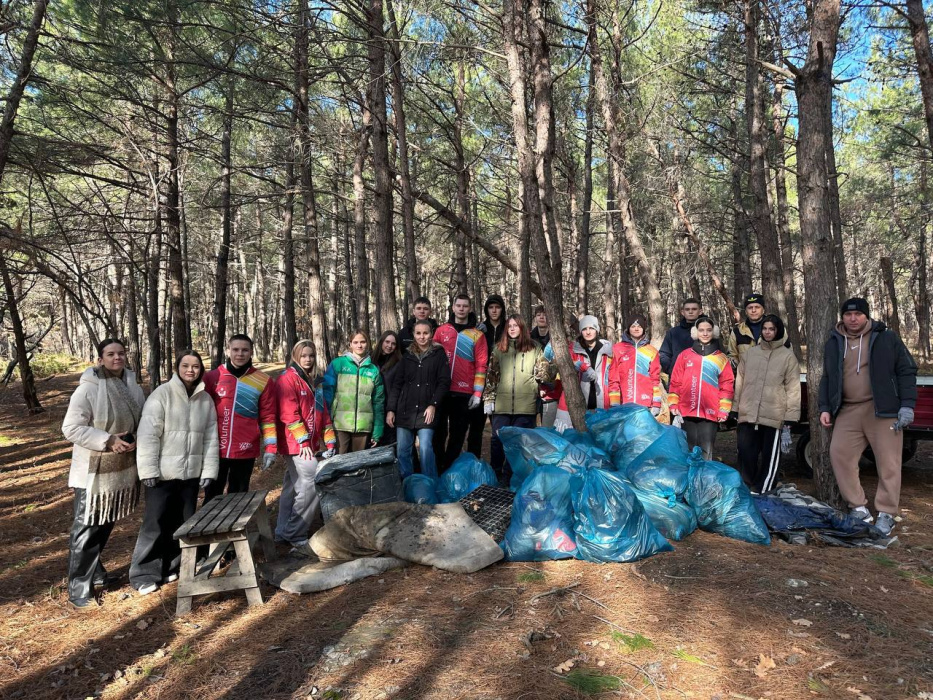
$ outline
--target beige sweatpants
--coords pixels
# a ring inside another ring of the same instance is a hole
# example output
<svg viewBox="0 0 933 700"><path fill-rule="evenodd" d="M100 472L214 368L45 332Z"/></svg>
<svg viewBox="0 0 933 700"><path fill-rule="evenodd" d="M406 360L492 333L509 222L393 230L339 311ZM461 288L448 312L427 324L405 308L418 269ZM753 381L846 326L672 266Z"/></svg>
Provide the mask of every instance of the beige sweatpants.
<svg viewBox="0 0 933 700"><path fill-rule="evenodd" d="M870 445L874 456L879 478L875 501L876 511L897 514L901 484L901 467L903 443L903 432L895 432L891 428L895 418L877 418L874 414L874 401L868 401L857 404L843 405L835 419L830 449L831 463L841 494L850 507L866 506L867 500L859 479L859 459L866 446Z"/></svg>

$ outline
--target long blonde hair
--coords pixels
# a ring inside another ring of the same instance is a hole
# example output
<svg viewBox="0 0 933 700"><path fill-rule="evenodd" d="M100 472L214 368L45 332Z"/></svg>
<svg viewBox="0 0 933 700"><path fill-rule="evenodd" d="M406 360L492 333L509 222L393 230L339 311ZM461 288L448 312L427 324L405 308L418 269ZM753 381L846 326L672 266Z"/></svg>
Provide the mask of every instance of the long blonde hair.
<svg viewBox="0 0 933 700"><path fill-rule="evenodd" d="M314 380L323 375L321 364L318 360L316 348L312 340L308 339L303 339L296 342L291 351L291 362L298 366L298 361L302 352L306 348L311 348L314 359L314 366L312 370L306 373L310 379Z"/></svg>

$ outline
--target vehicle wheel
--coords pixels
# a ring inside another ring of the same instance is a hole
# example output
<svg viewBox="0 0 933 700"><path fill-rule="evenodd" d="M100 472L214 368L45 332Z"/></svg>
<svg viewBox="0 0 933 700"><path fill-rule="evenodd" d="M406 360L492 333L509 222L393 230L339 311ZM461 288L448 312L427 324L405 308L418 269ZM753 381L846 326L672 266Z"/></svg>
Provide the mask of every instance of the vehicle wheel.
<svg viewBox="0 0 933 700"><path fill-rule="evenodd" d="M800 434L797 440L796 449L797 468L798 472L808 478L813 478L813 474L811 454L811 443L809 430Z"/></svg>

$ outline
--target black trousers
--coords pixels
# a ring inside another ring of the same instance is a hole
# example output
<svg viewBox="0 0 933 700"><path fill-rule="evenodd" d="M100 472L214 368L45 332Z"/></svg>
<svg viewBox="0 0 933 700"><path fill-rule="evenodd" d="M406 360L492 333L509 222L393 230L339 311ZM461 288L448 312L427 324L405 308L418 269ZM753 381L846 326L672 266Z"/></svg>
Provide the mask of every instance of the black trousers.
<svg viewBox="0 0 933 700"><path fill-rule="evenodd" d="M443 473L457 458L461 454L466 437L471 425L471 419L476 410L485 419L481 406L471 411L468 407L471 395L459 393L448 393L439 406L438 416L435 421L435 428L433 444L439 474ZM480 456L479 450L470 449L476 456Z"/></svg>
<svg viewBox="0 0 933 700"><path fill-rule="evenodd" d="M715 422L701 418L689 417L684 417L683 429L686 433L688 445L691 450L696 446L700 447L706 460L711 460L713 456L713 449L719 425Z"/></svg>
<svg viewBox="0 0 933 700"><path fill-rule="evenodd" d="M502 443L498 436L499 430L505 427L514 427L532 429L536 427L537 414L494 414L491 418L492 431L491 448L491 465L500 481L507 485L512 475L512 470L506 459Z"/></svg>
<svg viewBox="0 0 933 700"><path fill-rule="evenodd" d="M468 410L469 422L469 431L467 439L467 450L481 460L483 436L487 420L487 416L484 412L482 402L478 407L474 409Z"/></svg>
<svg viewBox="0 0 933 700"><path fill-rule="evenodd" d="M223 494L226 486L229 493L249 492L249 483L256 458L236 459L220 458L219 463L219 470L217 479L205 490L204 504L205 504L214 498Z"/></svg>
<svg viewBox="0 0 933 700"><path fill-rule="evenodd" d="M749 423L740 423L737 428L737 443L739 470L746 485L755 493L765 493L774 487L780 464L780 429Z"/></svg>
<svg viewBox="0 0 933 700"><path fill-rule="evenodd" d="M181 552L179 542L173 538L173 534L196 510L200 479L196 479L159 481L153 488L145 488L145 510L132 558L129 574L130 583L136 588L152 583L160 584L171 574L178 574Z"/></svg>
<svg viewBox="0 0 933 700"><path fill-rule="evenodd" d="M94 580L102 581L106 573L100 561L102 552L114 528L114 522L97 525L85 525L82 521L86 499L86 489L76 489L74 491L74 516L70 534L70 540L68 570L68 586L69 598L73 600L94 597Z"/></svg>

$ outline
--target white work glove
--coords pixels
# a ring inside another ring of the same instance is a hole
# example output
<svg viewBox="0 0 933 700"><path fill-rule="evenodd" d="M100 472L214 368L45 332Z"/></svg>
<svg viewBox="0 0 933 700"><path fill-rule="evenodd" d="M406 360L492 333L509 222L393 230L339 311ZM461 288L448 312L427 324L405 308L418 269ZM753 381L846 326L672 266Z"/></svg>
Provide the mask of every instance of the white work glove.
<svg viewBox="0 0 933 700"><path fill-rule="evenodd" d="M474 394L470 397L468 405L468 409L472 410L476 408L480 405L481 401L480 397Z"/></svg>
<svg viewBox="0 0 933 700"><path fill-rule="evenodd" d="M650 410L652 416L656 417L660 414L661 410L661 408L660 407L652 406Z"/></svg>
<svg viewBox="0 0 933 700"><path fill-rule="evenodd" d="M494 412L495 405L492 401L484 404L484 415L492 415Z"/></svg>
<svg viewBox="0 0 933 700"><path fill-rule="evenodd" d="M265 453L263 456L261 471L265 472L267 470L275 463L276 458L276 454L272 453Z"/></svg>
<svg viewBox="0 0 933 700"><path fill-rule="evenodd" d="M682 428L683 424L683 419L681 415L677 414L672 420L671 425L676 428Z"/></svg>
<svg viewBox="0 0 933 700"><path fill-rule="evenodd" d="M901 407L899 410L897 419L891 427L895 432L899 432L913 423L914 419L914 409L907 407Z"/></svg>
<svg viewBox="0 0 933 700"><path fill-rule="evenodd" d="M330 459L334 456L336 451L335 448L330 448L326 450L321 454L322 460Z"/></svg>
<svg viewBox="0 0 933 700"><path fill-rule="evenodd" d="M214 483L215 479L211 478L202 478L199 483L199 486L201 489L205 489L209 487Z"/></svg>
<svg viewBox="0 0 933 700"><path fill-rule="evenodd" d="M598 378L596 371L592 368L587 368L581 375L581 381L586 382L595 382Z"/></svg>
<svg viewBox="0 0 933 700"><path fill-rule="evenodd" d="M141 481L144 486L148 488L152 488L156 486L158 482L158 478L148 478Z"/></svg>
<svg viewBox="0 0 933 700"><path fill-rule="evenodd" d="M791 435L790 426L785 425L782 429L780 440L780 449L783 454L788 454L791 450L792 439Z"/></svg>

